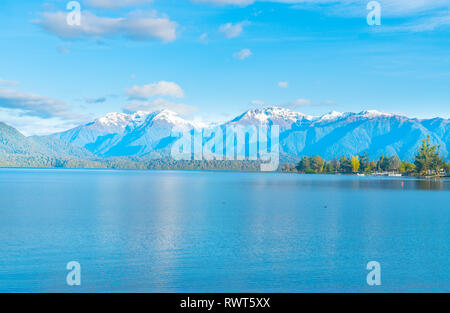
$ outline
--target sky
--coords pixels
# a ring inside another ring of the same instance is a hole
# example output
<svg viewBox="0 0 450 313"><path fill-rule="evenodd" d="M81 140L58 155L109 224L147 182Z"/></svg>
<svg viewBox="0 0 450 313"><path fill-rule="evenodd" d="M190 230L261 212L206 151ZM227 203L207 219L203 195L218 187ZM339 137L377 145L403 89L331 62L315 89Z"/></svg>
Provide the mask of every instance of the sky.
<svg viewBox="0 0 450 313"><path fill-rule="evenodd" d="M367 0L81 0L74 4L64 0L1 0L0 5L0 120L18 129L26 135L42 135L65 130L112 112L131 112L170 109L189 119L219 122L233 118L248 109L279 106L316 116L332 111L355 112L372 109L419 118L450 117L450 0L381 0L374 4ZM381 23L374 23L379 15Z"/></svg>

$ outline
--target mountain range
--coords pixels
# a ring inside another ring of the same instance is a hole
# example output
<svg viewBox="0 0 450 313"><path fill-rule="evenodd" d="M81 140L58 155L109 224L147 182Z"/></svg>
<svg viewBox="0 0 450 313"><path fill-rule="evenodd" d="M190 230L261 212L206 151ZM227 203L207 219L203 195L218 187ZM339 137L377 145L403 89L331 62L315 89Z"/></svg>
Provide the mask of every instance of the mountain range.
<svg viewBox="0 0 450 313"><path fill-rule="evenodd" d="M42 167L40 166L54 167L61 166L68 162L74 166L87 166L86 161L93 161L98 158L87 150L72 144L58 140L55 136L36 136L26 137L13 127L9 126L4 123L0 122L0 166L31 166ZM94 163L93 166L99 165Z"/></svg>
<svg viewBox="0 0 450 313"><path fill-rule="evenodd" d="M215 126L226 126L230 125L245 126L251 125L256 126L280 125L280 149L281 161L296 160L302 156L319 155L329 160L335 157L357 155L367 152L372 159L376 159L383 155L397 155L400 159L412 160L422 139L430 136L433 143L439 145L442 156L448 160L450 145L450 120L442 118L424 119L409 118L404 116L372 110L355 113L331 112L321 116L312 116L278 107L269 107L261 109L252 109L223 124L209 124L189 121L184 119L174 112L167 110L152 112L137 112L132 114L118 113L110 113L87 124L63 132L45 136L26 137L12 127L0 122L0 160L34 156L40 158L71 158L94 161L117 157L128 157L148 159L166 158L170 156L171 147L178 138L173 135L174 129L180 130L203 129Z"/></svg>

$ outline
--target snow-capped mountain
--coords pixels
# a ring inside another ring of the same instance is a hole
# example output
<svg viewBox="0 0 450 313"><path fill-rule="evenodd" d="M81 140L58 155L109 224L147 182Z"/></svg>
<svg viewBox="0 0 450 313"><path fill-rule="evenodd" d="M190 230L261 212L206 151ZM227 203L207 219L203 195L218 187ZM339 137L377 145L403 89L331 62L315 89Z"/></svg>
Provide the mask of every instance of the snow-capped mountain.
<svg viewBox="0 0 450 313"><path fill-rule="evenodd" d="M402 159L412 159L422 139L429 135L434 143L440 145L442 155L448 159L450 144L450 120L439 118L424 120L414 119L399 115L371 110L354 113L348 112L344 113L335 111L319 116L312 116L278 107L249 110L222 125L260 126L280 125L280 153L290 157L299 157L307 155L319 155L328 159L345 155L356 155L366 152L373 158L377 158L381 155L397 155ZM174 134L174 130L202 129L206 125L185 120L175 113L168 110L154 112L138 112L133 114L111 113L88 124L60 133L53 135L62 141L84 148L101 157L125 156L154 157L167 157L171 146L177 138Z"/></svg>
<svg viewBox="0 0 450 313"><path fill-rule="evenodd" d="M249 110L227 123L225 124L242 125L242 126L249 125L279 125L282 130L289 129L293 127L293 125L299 125L303 123L309 123L316 118L302 113L292 111L288 109L276 107L270 107L262 109L255 109Z"/></svg>
<svg viewBox="0 0 450 313"><path fill-rule="evenodd" d="M154 112L144 112L140 111L134 114L114 113L110 113L105 116L85 125L80 126L65 132L52 135L65 142L69 142L77 146L85 148L95 154L102 157L123 156L143 156L156 152L155 157L161 156L157 154L159 150L167 150L168 146L177 138L173 136L174 131L183 131L200 127L198 123L187 121L178 116L176 113L169 110L162 110Z"/></svg>
<svg viewBox="0 0 450 313"><path fill-rule="evenodd" d="M122 113L110 113L88 124L79 126L70 130L53 135L64 141L70 142L78 146L84 146L96 142L99 137L109 136L110 138L112 134L124 134L126 127L134 128L142 124L150 113L147 112L138 112L131 115Z"/></svg>

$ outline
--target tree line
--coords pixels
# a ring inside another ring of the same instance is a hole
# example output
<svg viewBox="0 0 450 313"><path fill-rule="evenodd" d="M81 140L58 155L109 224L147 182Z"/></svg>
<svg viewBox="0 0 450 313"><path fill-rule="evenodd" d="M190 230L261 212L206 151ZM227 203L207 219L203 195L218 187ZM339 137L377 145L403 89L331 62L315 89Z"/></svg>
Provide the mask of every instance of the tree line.
<svg viewBox="0 0 450 313"><path fill-rule="evenodd" d="M446 163L440 155L439 146L431 145L429 137L424 139L415 156L413 163L400 160L398 156L382 156L376 161L370 160L367 153L349 157L344 156L328 161L319 156L304 157L296 164L284 164L280 166L279 171L287 172L337 174L371 174L379 172L385 172L400 173L406 175L437 176L450 175L450 163ZM178 161L169 158L147 159L132 157L122 157L103 159L86 160L81 158L47 156L37 153L22 153L10 154L0 149L0 167L36 167L59 168L100 168L123 169L150 169L191 170L226 170L249 171L259 171L261 162L248 160L236 161L215 160L211 161L196 161L192 160Z"/></svg>
<svg viewBox="0 0 450 313"><path fill-rule="evenodd" d="M405 160L401 161L397 155L389 156L382 156L376 161L370 160L367 153L356 156L335 158L330 161L325 161L322 157L318 156L303 157L296 165L292 164L285 164L281 170L283 171L313 174L323 173L326 174L335 174L339 173L346 174L358 174L391 173L400 173L406 175L437 176L443 176L450 173L450 163L446 163L440 155L440 147L430 143L430 137L425 138L422 142L415 156L413 164Z"/></svg>

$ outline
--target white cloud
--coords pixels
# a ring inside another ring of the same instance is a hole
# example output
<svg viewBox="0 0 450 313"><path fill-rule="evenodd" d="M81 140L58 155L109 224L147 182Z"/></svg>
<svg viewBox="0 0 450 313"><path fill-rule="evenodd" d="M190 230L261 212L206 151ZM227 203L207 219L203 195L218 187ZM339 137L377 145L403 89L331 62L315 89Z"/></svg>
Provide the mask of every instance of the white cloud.
<svg viewBox="0 0 450 313"><path fill-rule="evenodd" d="M327 100L322 103L324 106L332 106L336 105L336 102L331 100Z"/></svg>
<svg viewBox="0 0 450 313"><path fill-rule="evenodd" d="M394 18L398 17L403 18L408 18L427 15L435 16L440 9L441 11L450 9L450 2L447 0L378 0L381 6L382 20L385 18ZM292 0L282 1L276 1L279 2L292 3L291 8L304 10L303 9L322 11L324 14L343 17L366 17L369 12L366 7L369 1L351 0L322 0L318 1L310 0L296 1Z"/></svg>
<svg viewBox="0 0 450 313"><path fill-rule="evenodd" d="M189 105L183 103L175 102L162 98L161 97L180 98L184 98L184 92L180 86L173 82L161 81L141 86L134 86L125 90L130 98L129 102L123 109L124 112L129 113L140 111L154 111L164 109L168 109L183 115L190 115L198 111L197 107ZM155 99L149 100L153 97L159 97Z"/></svg>
<svg viewBox="0 0 450 313"><path fill-rule="evenodd" d="M149 3L154 1L152 0L85 0L84 3L88 6L96 8L113 9L139 5Z"/></svg>
<svg viewBox="0 0 450 313"><path fill-rule="evenodd" d="M414 23L407 23L402 25L396 26L387 27L383 28L383 31L391 32L394 31L417 32L421 32L432 31L443 28L450 28L450 11L444 14L440 14L435 16L427 17L414 21Z"/></svg>
<svg viewBox="0 0 450 313"><path fill-rule="evenodd" d="M58 47L58 52L62 54L70 54L70 50L68 48L64 47Z"/></svg>
<svg viewBox="0 0 450 313"><path fill-rule="evenodd" d="M177 98L184 98L184 92L180 86L173 82L160 81L160 82L148 84L147 85L139 86L136 85L131 88L126 89L126 93L132 98L143 99L158 96L163 96Z"/></svg>
<svg viewBox="0 0 450 313"><path fill-rule="evenodd" d="M448 0L379 0L381 5L383 14L390 16L409 16L422 13L427 12L445 7L449 8L450 4ZM345 1L350 2L354 5L358 3L356 0L352 1Z"/></svg>
<svg viewBox="0 0 450 313"><path fill-rule="evenodd" d="M21 111L21 115L34 116L42 118L48 118L57 117L67 119L77 118L81 117L70 112L71 106L60 100L34 94L26 93L10 89L0 88L0 107L10 109Z"/></svg>
<svg viewBox="0 0 450 313"><path fill-rule="evenodd" d="M230 5L245 6L251 4L252 4L256 1L252 0L191 0L194 2L201 3L205 3L219 5Z"/></svg>
<svg viewBox="0 0 450 313"><path fill-rule="evenodd" d="M160 98L150 101L132 100L122 109L127 113L131 113L139 111L148 111L150 112L163 109L168 109L172 111L176 112L182 115L190 115L198 111L198 107L188 105L183 103L177 103L165 99Z"/></svg>
<svg viewBox="0 0 450 313"><path fill-rule="evenodd" d="M221 26L220 25L219 31L225 34L225 37L230 38L228 39L238 37L242 32L243 31L243 27L249 24L249 22L245 21L241 22L236 24L230 23L225 24Z"/></svg>
<svg viewBox="0 0 450 313"><path fill-rule="evenodd" d="M251 103L252 105L259 106L263 106L265 105L265 101L261 100L252 100Z"/></svg>
<svg viewBox="0 0 450 313"><path fill-rule="evenodd" d="M43 119L39 117L33 116L24 116L21 111L17 110L0 108L0 120L13 127L20 131L20 132L26 136L37 135L47 135L52 134L58 132L65 131L88 121L89 120L81 120L74 122L74 121L59 119L61 118L51 118Z"/></svg>
<svg viewBox="0 0 450 313"><path fill-rule="evenodd" d="M97 98L86 98L84 99L86 103L90 104L94 104L103 103L107 101L106 97L99 97Z"/></svg>
<svg viewBox="0 0 450 313"><path fill-rule="evenodd" d="M242 50L234 54L234 57L238 59L243 60L251 56L252 54L252 53L250 49L242 49Z"/></svg>
<svg viewBox="0 0 450 313"><path fill-rule="evenodd" d="M312 9L325 10L330 13L334 14L347 16L351 15L353 16L362 14L366 16L367 12L366 6L369 1L353 0L192 0L193 2L200 3L205 3L219 5L224 5L247 6L257 2L262 2L283 3L292 5L293 8L304 9ZM382 7L383 16L409 16L426 12L429 12L437 9L450 8L450 4L448 0L379 0Z"/></svg>
<svg viewBox="0 0 450 313"><path fill-rule="evenodd" d="M17 86L19 86L19 83L15 81L4 80L0 78L0 85L8 86L12 87Z"/></svg>
<svg viewBox="0 0 450 313"><path fill-rule="evenodd" d="M35 22L48 32L64 39L74 39L94 37L94 38L105 37L124 36L136 40L158 39L166 42L170 42L176 40L176 30L178 25L165 16L158 16L155 11L146 13L138 12L131 13L124 17L113 18L109 17L101 17L94 14L89 11L81 11L81 26L68 26L66 19L67 13L61 11L57 12L47 12L43 13L41 19Z"/></svg>
<svg viewBox="0 0 450 313"><path fill-rule="evenodd" d="M301 98L291 102L291 104L290 105L294 107L311 106L313 105L312 101L307 99L301 99Z"/></svg>
<svg viewBox="0 0 450 313"><path fill-rule="evenodd" d="M382 20L385 18L403 18L410 19L399 23L401 24L397 26L383 26L387 24L382 22L383 28L373 30L380 31L399 31L418 32L442 30L448 30L450 27L450 0L377 0L380 2L382 11ZM353 0L192 0L194 2L221 5L247 6L257 2L285 3L293 9L308 10L316 10L328 15L343 17L366 17L368 13L366 6L369 1Z"/></svg>
<svg viewBox="0 0 450 313"><path fill-rule="evenodd" d="M300 107L315 106L313 107L320 106L333 106L337 104L334 101L328 100L321 103L317 103L307 99L300 98L288 104L287 107L296 108Z"/></svg>
<svg viewBox="0 0 450 313"><path fill-rule="evenodd" d="M289 85L288 82L279 82L278 85L280 88L288 88Z"/></svg>

